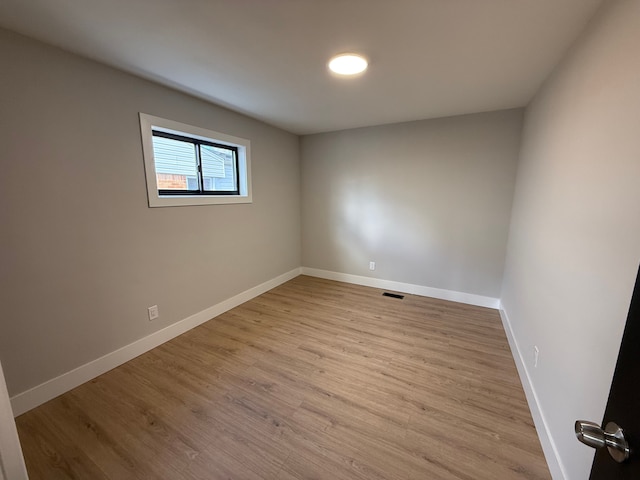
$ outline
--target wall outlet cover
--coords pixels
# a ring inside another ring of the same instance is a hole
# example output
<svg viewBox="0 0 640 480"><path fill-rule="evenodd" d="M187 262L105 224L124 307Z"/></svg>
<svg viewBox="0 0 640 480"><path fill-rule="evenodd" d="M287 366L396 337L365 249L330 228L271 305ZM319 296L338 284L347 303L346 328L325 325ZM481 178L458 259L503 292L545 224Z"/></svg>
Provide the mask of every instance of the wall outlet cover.
<svg viewBox="0 0 640 480"><path fill-rule="evenodd" d="M152 305L154 306L148 307L148 312L149 320L153 320L158 318L159 317L159 313L158 306L156 305Z"/></svg>

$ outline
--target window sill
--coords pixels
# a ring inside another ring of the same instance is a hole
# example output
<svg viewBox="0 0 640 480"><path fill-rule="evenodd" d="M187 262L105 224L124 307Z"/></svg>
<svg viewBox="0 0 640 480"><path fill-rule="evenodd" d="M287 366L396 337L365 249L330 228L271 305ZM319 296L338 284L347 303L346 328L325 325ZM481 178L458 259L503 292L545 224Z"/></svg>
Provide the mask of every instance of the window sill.
<svg viewBox="0 0 640 480"><path fill-rule="evenodd" d="M198 205L235 204L252 203L252 199L250 195L244 196L237 196L221 195L217 196L213 195L194 195L184 196L167 195L163 196L151 196L149 199L149 206L154 207L189 206Z"/></svg>

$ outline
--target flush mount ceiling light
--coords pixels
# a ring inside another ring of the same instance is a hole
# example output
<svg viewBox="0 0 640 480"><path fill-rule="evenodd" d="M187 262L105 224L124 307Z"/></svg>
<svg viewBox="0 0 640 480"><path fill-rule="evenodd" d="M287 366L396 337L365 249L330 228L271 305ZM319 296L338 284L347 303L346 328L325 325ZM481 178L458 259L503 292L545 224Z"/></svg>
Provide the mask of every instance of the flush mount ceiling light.
<svg viewBox="0 0 640 480"><path fill-rule="evenodd" d="M355 75L362 72L367 68L368 64L367 60L361 55L350 53L341 54L334 57L330 60L328 65L330 70L336 74L348 76L351 75Z"/></svg>

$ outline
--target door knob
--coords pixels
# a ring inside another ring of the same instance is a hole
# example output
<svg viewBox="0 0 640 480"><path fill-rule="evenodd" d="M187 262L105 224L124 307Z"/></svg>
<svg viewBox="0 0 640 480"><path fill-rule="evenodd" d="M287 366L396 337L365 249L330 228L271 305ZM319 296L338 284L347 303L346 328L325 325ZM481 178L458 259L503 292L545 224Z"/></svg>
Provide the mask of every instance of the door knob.
<svg viewBox="0 0 640 480"><path fill-rule="evenodd" d="M575 433L578 440L587 445L597 449L607 447L610 455L616 462L621 463L629 458L630 450L627 440L625 439L623 430L616 423L612 422L607 423L604 430L597 424L592 422L579 420L575 422Z"/></svg>

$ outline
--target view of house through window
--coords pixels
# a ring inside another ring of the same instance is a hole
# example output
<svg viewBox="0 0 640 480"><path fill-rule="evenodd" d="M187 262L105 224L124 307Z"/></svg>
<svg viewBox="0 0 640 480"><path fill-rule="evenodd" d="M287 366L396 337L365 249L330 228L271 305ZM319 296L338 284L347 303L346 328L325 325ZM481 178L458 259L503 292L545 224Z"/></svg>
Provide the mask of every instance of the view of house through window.
<svg viewBox="0 0 640 480"><path fill-rule="evenodd" d="M160 193L165 194L213 194L238 194L237 151L236 147L218 145L193 138L181 136L153 129L153 145L157 186Z"/></svg>

